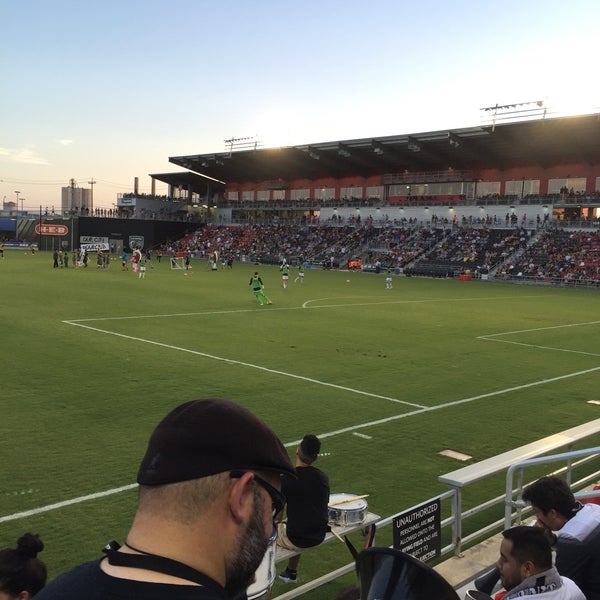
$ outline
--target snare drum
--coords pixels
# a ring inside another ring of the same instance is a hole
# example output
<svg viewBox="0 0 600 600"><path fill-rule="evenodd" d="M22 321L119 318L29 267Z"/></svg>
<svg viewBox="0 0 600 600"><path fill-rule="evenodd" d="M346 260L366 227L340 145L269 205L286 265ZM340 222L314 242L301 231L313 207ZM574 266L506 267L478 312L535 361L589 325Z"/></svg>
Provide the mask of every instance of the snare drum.
<svg viewBox="0 0 600 600"><path fill-rule="evenodd" d="M255 580L247 589L247 594L248 600L259 600L266 597L272 586L276 576L276 541L277 537L275 534L270 540L269 545L263 558L255 574Z"/></svg>
<svg viewBox="0 0 600 600"><path fill-rule="evenodd" d="M328 521L330 525L343 527L355 525L359 525L365 521L368 511L368 502L363 498L352 500L358 495L343 493L330 494L328 510Z"/></svg>

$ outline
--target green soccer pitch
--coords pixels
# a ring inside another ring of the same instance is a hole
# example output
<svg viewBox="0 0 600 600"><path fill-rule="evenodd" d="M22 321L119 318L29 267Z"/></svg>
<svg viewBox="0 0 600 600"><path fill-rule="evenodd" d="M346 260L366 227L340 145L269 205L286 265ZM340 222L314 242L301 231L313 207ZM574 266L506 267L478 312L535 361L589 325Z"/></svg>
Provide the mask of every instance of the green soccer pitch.
<svg viewBox="0 0 600 600"><path fill-rule="evenodd" d="M193 261L189 273L155 262L142 280L113 260L109 269L54 269L51 254L6 250L0 264L2 299L2 347L0 537L2 547L13 545L24 531L39 533L47 546L40 556L48 564L51 578L77 563L99 557L102 546L112 539L123 541L136 506L135 475L151 430L171 408L187 400L204 397L226 397L247 406L276 431L292 454L303 434L315 433L323 439L323 455L316 464L330 476L332 492L368 494L369 509L385 518L444 491L437 476L465 465L438 453L447 448L472 456L472 463L598 417L600 408L588 401L600 399L600 291L512 285L490 282L394 277L392 290L385 289L385 275L307 270L304 284L293 283L298 270L291 270L289 287L284 291L277 267L235 263L233 268L211 273L206 262ZM352 561L344 545L331 543L305 554L300 565L300 584ZM258 306L248 283L253 270L259 270L273 305ZM350 576L310 594L311 598L331 598L354 578ZM391 527L380 531L377 545L391 544ZM274 596L285 590L277 581Z"/></svg>

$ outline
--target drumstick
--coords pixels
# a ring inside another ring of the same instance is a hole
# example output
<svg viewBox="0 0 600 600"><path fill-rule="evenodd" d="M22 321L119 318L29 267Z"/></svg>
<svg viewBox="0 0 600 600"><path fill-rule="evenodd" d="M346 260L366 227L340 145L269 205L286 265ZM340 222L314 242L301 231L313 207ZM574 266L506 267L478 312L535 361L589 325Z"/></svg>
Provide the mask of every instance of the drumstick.
<svg viewBox="0 0 600 600"><path fill-rule="evenodd" d="M331 531L334 536L340 541L343 543L345 543L344 539L332 528L331 527Z"/></svg>
<svg viewBox="0 0 600 600"><path fill-rule="evenodd" d="M362 495L350 497L334 501L335 502L331 502L327 505L330 507L335 506L340 504L362 499L369 497L369 494L364 494L366 495Z"/></svg>

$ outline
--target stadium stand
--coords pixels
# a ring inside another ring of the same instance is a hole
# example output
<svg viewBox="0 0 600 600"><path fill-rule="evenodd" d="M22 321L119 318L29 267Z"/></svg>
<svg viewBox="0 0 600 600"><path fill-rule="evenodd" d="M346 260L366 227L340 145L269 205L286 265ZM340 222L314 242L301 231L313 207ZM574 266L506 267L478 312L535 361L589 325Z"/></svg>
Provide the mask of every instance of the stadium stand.
<svg viewBox="0 0 600 600"><path fill-rule="evenodd" d="M518 227L459 226L451 227L375 225L368 223L361 226L314 225L308 226L280 225L208 226L159 249L166 254L189 252L195 259L203 259L216 249L220 255L236 260L265 264L279 264L284 257L293 266L305 261L316 267L345 269L352 268L378 272L383 269L393 269L408 276L455 277L466 272L477 278L483 275L500 280L552 284L597 286L600 282L600 235L594 231L551 229L530 230Z"/></svg>

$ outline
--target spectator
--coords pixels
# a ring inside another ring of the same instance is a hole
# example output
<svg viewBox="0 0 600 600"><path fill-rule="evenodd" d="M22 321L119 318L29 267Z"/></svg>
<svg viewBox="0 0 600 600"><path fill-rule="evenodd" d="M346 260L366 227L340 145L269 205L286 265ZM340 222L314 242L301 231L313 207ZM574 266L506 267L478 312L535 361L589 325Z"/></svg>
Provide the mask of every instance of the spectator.
<svg viewBox="0 0 600 600"><path fill-rule="evenodd" d="M503 600L509 600L526 597L534 597L540 600L586 600L582 592L572 580L559 574L556 568L552 567L552 550L548 538L542 530L536 527L522 526L516 526L503 532L503 538L500 549L500 555L497 564L502 584L507 593L502 596Z"/></svg>
<svg viewBox="0 0 600 600"><path fill-rule="evenodd" d="M105 547L106 558L85 563L58 577L41 592L38 600L60 600L120 598L141 598L190 600L195 599L223 600L244 594L265 554L274 526L273 517L283 509L285 499L279 490L281 473L293 475L295 471L280 440L266 425L246 409L230 401L219 399L204 399L184 403L170 412L154 430L138 472L139 493L137 510L123 547L113 541Z"/></svg>
<svg viewBox="0 0 600 600"><path fill-rule="evenodd" d="M29 600L44 587L47 577L47 570L45 564L36 555L44 549L44 545L39 536L30 533L26 533L18 540L16 549L8 548L0 551L0 599L5 600Z"/></svg>
<svg viewBox="0 0 600 600"><path fill-rule="evenodd" d="M561 575L572 579L581 589L588 600L600 600L600 505L588 504L583 505L576 500L567 483L561 478L554 476L547 476L541 478L526 488L523 494L523 499L531 504L536 516L538 526L546 529L550 533L557 530L556 543L556 567Z"/></svg>
<svg viewBox="0 0 600 600"><path fill-rule="evenodd" d="M317 460L321 445L320 440L314 435L305 435L296 452L296 469L297 479L285 476L282 481L282 489L287 499L287 519L279 524L277 544L284 548L294 551L315 546L322 542L328 530L329 481L327 476L320 470L314 467L313 463ZM300 558L298 554L289 559L286 569L278 577L286 583L295 583L297 579L297 569Z"/></svg>

